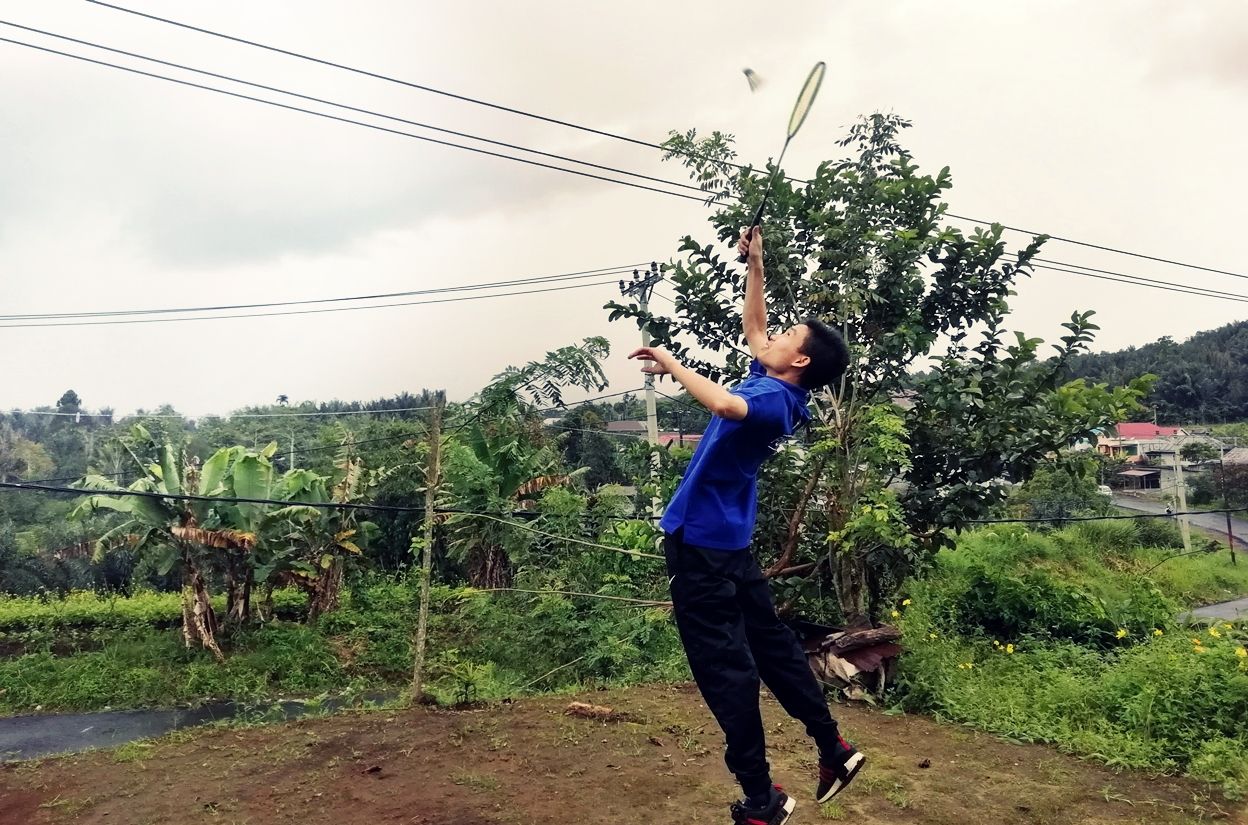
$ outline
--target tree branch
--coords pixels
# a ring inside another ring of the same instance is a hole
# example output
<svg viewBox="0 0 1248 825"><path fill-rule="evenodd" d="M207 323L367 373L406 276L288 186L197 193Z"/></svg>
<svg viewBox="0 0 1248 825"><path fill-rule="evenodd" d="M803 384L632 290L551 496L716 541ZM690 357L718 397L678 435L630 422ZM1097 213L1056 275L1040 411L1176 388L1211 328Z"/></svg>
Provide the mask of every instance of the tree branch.
<svg viewBox="0 0 1248 825"><path fill-rule="evenodd" d="M800 530L810 499L814 492L822 475L827 460L825 455L820 455L815 461L813 469L790 517L785 540L780 557L765 572L766 577L772 578L791 564L800 536Z"/></svg>

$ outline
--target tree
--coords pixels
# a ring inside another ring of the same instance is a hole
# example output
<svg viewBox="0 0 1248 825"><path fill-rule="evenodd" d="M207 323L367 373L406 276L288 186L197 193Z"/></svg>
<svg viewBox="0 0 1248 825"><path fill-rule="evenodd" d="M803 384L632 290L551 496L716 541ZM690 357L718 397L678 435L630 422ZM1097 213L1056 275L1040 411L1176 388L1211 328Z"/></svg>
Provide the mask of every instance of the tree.
<svg viewBox="0 0 1248 825"><path fill-rule="evenodd" d="M1180 449L1180 458L1189 463L1203 463L1217 460L1221 455L1221 450L1208 442L1200 441L1193 441L1182 445Z"/></svg>
<svg viewBox="0 0 1248 825"><path fill-rule="evenodd" d="M289 400L288 396L284 394L278 395L276 400L278 405L284 407L289 405Z"/></svg>
<svg viewBox="0 0 1248 825"><path fill-rule="evenodd" d="M1097 461L1085 455L1065 454L1057 459L1045 462L1036 468L1032 475L1011 497L1011 503L1019 506L1018 515L1031 518L1062 519L1077 516L1105 514L1109 508L1109 498L1098 492Z"/></svg>
<svg viewBox="0 0 1248 825"><path fill-rule="evenodd" d="M301 469L288 471L273 486L276 497L293 502L290 506L265 514L261 546L263 558L256 573L257 579L265 584L266 611L271 615L270 602L274 584L290 581L308 594L308 620L312 621L338 608L348 567L360 563L377 526L361 518L359 510L310 506L330 503L357 504L370 498L371 491L390 474L386 469L368 470L358 456L353 439L345 431L335 463L336 473L332 478Z"/></svg>
<svg viewBox="0 0 1248 825"><path fill-rule="evenodd" d="M558 452L544 435L539 404L562 406L562 391L571 386L600 392L607 384L600 362L610 351L604 338L587 338L582 344L564 347L522 367L509 367L479 393L478 400L464 411L468 419L445 452L446 480L444 503L461 512L447 517L450 552L466 566L470 583L478 587L508 586L513 573L512 552L526 542L523 532L508 526L514 510L522 506L525 499L570 479L561 471Z"/></svg>
<svg viewBox="0 0 1248 825"><path fill-rule="evenodd" d="M70 389L65 392L57 402L57 411L66 414L78 414L81 410L81 399L74 390Z"/></svg>
<svg viewBox="0 0 1248 825"><path fill-rule="evenodd" d="M255 545L256 534L223 526L210 502L177 500L160 496L187 493L208 497L223 495L228 474L239 459L253 457L241 448L221 449L200 467L168 443L158 447L144 427L136 425L126 446L144 476L125 488L130 491L155 495L125 496L94 495L84 499L70 516L82 519L102 508L124 514L125 520L96 539L97 559L118 543L158 555L158 572L178 571L182 582L184 643L188 648L197 643L210 650L219 661L225 659L217 640L218 621L208 591L209 572L220 564L220 551L247 551ZM106 491L117 489L113 480L99 476L88 476L83 483L87 489ZM159 461L148 463L144 457L156 451Z"/></svg>
<svg viewBox="0 0 1248 825"><path fill-rule="evenodd" d="M563 417L555 429L563 434L558 438L565 461L570 468L584 468L584 482L592 489L608 483L621 483L624 479L619 463L618 446L606 432L606 421L589 405L576 408Z"/></svg>
<svg viewBox="0 0 1248 825"><path fill-rule="evenodd" d="M18 434L8 422L0 421L0 481L13 481L28 480L52 473L54 462L42 446Z"/></svg>
<svg viewBox="0 0 1248 825"><path fill-rule="evenodd" d="M823 162L808 183L779 177L772 191L765 231L769 323L781 326L811 315L834 320L851 347L852 365L843 382L816 397L817 422L804 455L793 458L793 470L803 478L795 498L784 502L788 523L756 538L762 546L779 548L768 573L826 577L835 584L841 614L847 623L865 622L886 589L920 568L956 532L1006 497L1004 478L1024 479L1047 454L1086 438L1134 411L1147 380L1116 389L1063 378L1071 356L1087 348L1096 328L1087 312L1073 314L1051 358L1039 357L1040 340L1006 332L1012 283L1028 273L1045 237L1008 254L1000 224L966 233L944 223L943 194L952 186L948 169L925 176L898 140L908 122L892 115L871 115L854 126L840 145L853 149L849 159ZM646 316L636 304L608 303L611 316L649 323L653 336L710 378L743 375L749 355L739 345L743 270L709 244L685 237L678 259L665 268L676 295L674 316ZM753 168L736 169L731 137L717 133L702 141L692 131L667 141L668 158L678 158L711 195L716 208L710 219L718 242L731 249L742 226L748 223L765 183ZM803 543L802 534L813 528L826 540ZM905 390L914 394L904 406L893 403ZM916 364L929 367L921 378L911 373Z"/></svg>

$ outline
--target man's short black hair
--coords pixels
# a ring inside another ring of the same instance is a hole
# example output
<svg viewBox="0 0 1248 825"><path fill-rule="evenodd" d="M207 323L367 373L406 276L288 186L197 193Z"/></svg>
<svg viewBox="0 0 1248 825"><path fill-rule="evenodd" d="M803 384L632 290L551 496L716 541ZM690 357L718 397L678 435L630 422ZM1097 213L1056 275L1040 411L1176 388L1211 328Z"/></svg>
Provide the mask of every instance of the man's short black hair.
<svg viewBox="0 0 1248 825"><path fill-rule="evenodd" d="M814 390L840 381L849 364L849 354L847 346L840 333L820 320L812 317L803 322L808 329L808 333L800 351L809 357L810 361L801 374L800 385L807 390Z"/></svg>

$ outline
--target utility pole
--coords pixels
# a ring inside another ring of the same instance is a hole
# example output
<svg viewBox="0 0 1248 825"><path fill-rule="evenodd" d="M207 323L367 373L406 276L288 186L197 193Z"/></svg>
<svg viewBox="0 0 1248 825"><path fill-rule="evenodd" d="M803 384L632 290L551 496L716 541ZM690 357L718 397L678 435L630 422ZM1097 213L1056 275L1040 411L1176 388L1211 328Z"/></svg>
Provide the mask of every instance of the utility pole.
<svg viewBox="0 0 1248 825"><path fill-rule="evenodd" d="M655 285L663 279L656 262L651 262L649 269L643 277L638 270L634 270L631 282L619 280L619 288L622 295L636 298L643 315L648 315L648 304ZM658 443L657 403L654 385L656 376L647 374L645 378L646 411L647 423L647 439L651 449L651 472L652 482L657 486L658 480L659 458L656 451ZM648 323L643 322L641 330L642 347L649 347L652 343ZM658 517L661 503L656 494L651 500L651 515Z"/></svg>
<svg viewBox="0 0 1248 825"><path fill-rule="evenodd" d="M1173 446L1173 463L1176 476L1176 489L1178 504L1178 512L1187 512L1186 490L1180 454L1180 445L1177 441ZM1185 553L1192 552L1191 544L1190 527L1188 521L1188 516L1179 516L1179 522Z"/></svg>
<svg viewBox="0 0 1248 825"><path fill-rule="evenodd" d="M432 552L436 499L441 477L440 452L442 417L446 401L444 391L438 391L435 395L429 430L429 452L426 467L425 507L423 525L422 570L420 602L413 671L412 701L419 703L422 697L427 633L429 598L432 562Z"/></svg>
<svg viewBox="0 0 1248 825"><path fill-rule="evenodd" d="M1223 508L1225 512L1226 528L1228 547L1233 565L1237 565L1237 560L1231 513L1229 511L1229 504L1227 482L1225 474L1224 455L1223 445L1219 445L1219 469Z"/></svg>
<svg viewBox="0 0 1248 825"><path fill-rule="evenodd" d="M290 446L288 462L290 471L291 470L295 469L294 457L296 452L295 443L295 430L293 424L292 424L290 432Z"/></svg>

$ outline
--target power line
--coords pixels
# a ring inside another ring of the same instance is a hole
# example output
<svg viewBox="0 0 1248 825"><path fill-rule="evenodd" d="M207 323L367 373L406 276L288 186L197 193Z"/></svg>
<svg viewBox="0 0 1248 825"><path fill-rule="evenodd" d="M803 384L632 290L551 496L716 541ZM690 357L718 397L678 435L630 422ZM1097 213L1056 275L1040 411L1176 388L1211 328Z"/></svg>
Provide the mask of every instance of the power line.
<svg viewBox="0 0 1248 825"><path fill-rule="evenodd" d="M574 163L601 170L700 192L704 191L700 187L678 181L674 181L582 160L417 121L306 94L243 79L116 48L7 21L0 20L0 24L45 36L197 74L272 92L349 111L372 116L404 124L557 160Z"/></svg>
<svg viewBox="0 0 1248 825"><path fill-rule="evenodd" d="M1222 300L1238 302L1248 302L1248 296L1237 296L1233 294L1215 294L1208 291L1199 291L1200 287L1191 287L1134 276L1116 277L1088 272L1040 264L1031 264L1034 268L1050 271L1078 275L1094 279L1120 283ZM1126 278L1137 278L1141 280L1130 280Z"/></svg>
<svg viewBox="0 0 1248 825"><path fill-rule="evenodd" d="M98 0L86 0L96 5L219 38L353 73L487 107L517 115L649 148L667 151L662 145L609 131L602 130L443 90L278 47L200 27ZM1133 252L1109 246L1002 224L1003 228L1035 236L1043 234L1056 241L1207 272L1248 279L1245 274L1183 262L1173 259ZM949 217L981 225L990 225L994 222L946 212ZM730 166L742 170L750 167L729 161ZM794 182L809 184L809 180L787 178Z"/></svg>
<svg viewBox="0 0 1248 825"><path fill-rule="evenodd" d="M600 401L605 399L617 397L643 391L644 387L637 388L599 396L589 398L574 402L569 405L541 408L537 412L547 412L559 410L565 410L570 408Z"/></svg>
<svg viewBox="0 0 1248 825"><path fill-rule="evenodd" d="M62 321L19 324L0 324L0 329L43 328L106 325L119 325L257 318L302 315L447 303L492 298L518 296L611 285L617 282L613 280L527 290L480 295L472 295L449 298L367 305L257 313L163 318L131 318L116 320Z"/></svg>
<svg viewBox="0 0 1248 825"><path fill-rule="evenodd" d="M279 413L233 413L229 414L211 413L200 415L134 413L120 416L101 413L93 414L85 412L74 413L57 411L19 410L15 409L7 411L0 410L0 414L99 418L110 417L114 421L130 418L140 418L198 420L209 418L234 419L275 418L289 418L354 415L382 415L391 413L425 411L433 409L430 405L418 407L405 407L382 410L355 410L315 412L307 411L295 411Z"/></svg>
<svg viewBox="0 0 1248 825"><path fill-rule="evenodd" d="M590 162L415 121L155 58L6 21L0 22L15 28L175 68L369 115L525 152L690 190L704 192L700 187ZM366 71L197 27L94 0L87 0L99 5L303 59L529 117L665 151L661 145L542 116ZM17 41L0 38L4 41L155 78L372 128L472 151L482 150L329 115L171 78ZM1248 279L1248 275L1130 251L1055 235L1047 235L1053 240L1217 274ZM982 225L990 222L946 212L949 217ZM694 197L643 186L644 189L701 201L705 197ZM1042 233L1002 224L1005 229L1033 235ZM531 164L525 159L490 152L483 153ZM565 168L536 164L544 167L575 174L586 174ZM595 178L625 185L635 185L628 182L588 175ZM733 167L743 170L751 167L731 162ZM796 182L810 184L809 180L788 178Z"/></svg>
<svg viewBox="0 0 1248 825"><path fill-rule="evenodd" d="M121 489L113 490L95 490L51 485L9 482L0 482L0 489L22 490L73 495L78 497L95 496L134 497L192 502L227 503L291 506L304 506L322 509L397 512L423 512L423 508L392 505L379 505L350 502L310 502L244 497L208 496Z"/></svg>
<svg viewBox="0 0 1248 825"><path fill-rule="evenodd" d="M293 51L234 36L97 0L87 0L93 4L227 40L290 56L307 61L384 81L537 120L650 148L663 149L658 144L545 116L412 82Z"/></svg>
<svg viewBox="0 0 1248 825"><path fill-rule="evenodd" d="M230 304L187 307L153 308L80 312L40 313L0 315L0 321L4 321L79 318L223 311L373 300L459 292L527 285L539 285L570 280L581 280L586 278L628 273L643 263L543 276L529 276L499 281L405 291L324 298L242 304Z"/></svg>
<svg viewBox="0 0 1248 825"><path fill-rule="evenodd" d="M8 38L0 38L0 42L4 42L97 65L193 88L199 89L343 123L349 124L440 145L588 178L658 193L702 203L707 198L618 179L470 146L318 111L154 73Z"/></svg>
<svg viewBox="0 0 1248 825"><path fill-rule="evenodd" d="M1155 256L1051 234L1000 224L1004 229L1034 236L1045 235L1052 240L1113 253L1216 274L1221 274L1239 278L1248 278L1246 274L1194 264L1167 258ZM1000 222L987 221L946 212L948 217L980 225L989 225Z"/></svg>
<svg viewBox="0 0 1248 825"><path fill-rule="evenodd" d="M1069 267L1090 272L1121 277L1144 282L1162 284L1196 290L1216 296L1248 300L1248 295L1211 289L1183 283L1179 283L1109 270L1071 263L1042 258L1034 258L1031 260L1054 267Z"/></svg>

